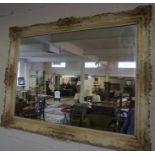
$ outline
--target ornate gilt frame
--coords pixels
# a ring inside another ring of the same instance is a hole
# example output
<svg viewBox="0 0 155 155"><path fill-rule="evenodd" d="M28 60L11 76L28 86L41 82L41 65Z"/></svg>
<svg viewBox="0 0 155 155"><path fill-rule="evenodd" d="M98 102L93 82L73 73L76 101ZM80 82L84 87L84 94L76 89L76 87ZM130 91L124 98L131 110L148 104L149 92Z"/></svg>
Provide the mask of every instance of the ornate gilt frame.
<svg viewBox="0 0 155 155"><path fill-rule="evenodd" d="M9 60L8 65L6 69L5 80L5 94L4 109L2 117L2 125L8 127L20 129L32 132L38 133L49 136L53 136L76 141L107 147L110 147L123 150L151 150L150 131L150 101L151 81L152 74L151 76L152 68L150 62L151 50L150 46L151 42L151 36L150 38L151 30L150 26L151 24L152 8L149 4L149 6L141 6L136 8L132 10L112 13L105 13L97 15L91 17L77 18L72 17L70 18L60 19L55 22L43 24L38 24L30 26L20 27L10 27L10 40ZM135 134L134 136L108 132L70 126L53 124L41 121L27 119L14 116L15 92L17 62L19 50L19 46L21 37L26 37L38 35L42 35L54 33L58 33L75 31L98 28L120 26L127 25L132 24L137 25L138 32L137 33L137 59L136 98L136 123Z"/></svg>

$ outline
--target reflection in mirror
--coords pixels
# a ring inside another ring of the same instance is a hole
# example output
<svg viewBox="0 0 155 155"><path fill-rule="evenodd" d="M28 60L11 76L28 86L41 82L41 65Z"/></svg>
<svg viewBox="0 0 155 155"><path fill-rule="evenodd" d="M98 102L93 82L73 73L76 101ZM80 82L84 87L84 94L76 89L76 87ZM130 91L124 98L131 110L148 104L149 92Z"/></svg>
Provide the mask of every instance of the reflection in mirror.
<svg viewBox="0 0 155 155"><path fill-rule="evenodd" d="M93 129L129 134L134 134L135 110L135 96L136 62L136 25L129 25L127 26L117 27L87 30L75 32L61 33L30 37L21 39L18 67L16 95L15 114L16 116L39 120L57 124L61 124Z"/></svg>

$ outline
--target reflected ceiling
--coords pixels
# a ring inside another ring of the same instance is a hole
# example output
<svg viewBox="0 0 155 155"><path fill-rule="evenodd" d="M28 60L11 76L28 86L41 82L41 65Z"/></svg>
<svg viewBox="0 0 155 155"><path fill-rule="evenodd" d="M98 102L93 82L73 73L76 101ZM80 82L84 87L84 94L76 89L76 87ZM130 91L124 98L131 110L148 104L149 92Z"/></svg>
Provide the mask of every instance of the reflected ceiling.
<svg viewBox="0 0 155 155"><path fill-rule="evenodd" d="M83 60L108 61L133 61L136 50L136 26L132 25L128 26L110 28L98 29L75 32L55 34L25 38L22 39L20 49L20 58L25 58L31 61L40 61L44 62L55 61L80 61L82 56Z"/></svg>

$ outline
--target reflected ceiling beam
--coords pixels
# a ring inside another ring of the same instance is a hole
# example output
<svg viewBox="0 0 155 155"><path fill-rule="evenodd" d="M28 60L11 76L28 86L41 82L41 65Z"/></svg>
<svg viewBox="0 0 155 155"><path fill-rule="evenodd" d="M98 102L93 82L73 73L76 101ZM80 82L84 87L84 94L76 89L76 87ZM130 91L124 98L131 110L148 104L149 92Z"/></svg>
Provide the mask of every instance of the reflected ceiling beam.
<svg viewBox="0 0 155 155"><path fill-rule="evenodd" d="M136 77L134 73L133 74L129 73L122 74L120 73L115 74L117 73L110 73L110 77L113 77L121 79L122 78L135 78Z"/></svg>
<svg viewBox="0 0 155 155"><path fill-rule="evenodd" d="M19 47L20 52L27 52L32 51L30 52L35 51L37 52L38 51L42 51L43 50L43 46L40 44L30 44L26 45L20 45L20 49Z"/></svg>
<svg viewBox="0 0 155 155"><path fill-rule="evenodd" d="M87 55L92 55L90 54L94 55L98 55L97 56L110 54L111 55L116 54L120 54L124 55L127 54L125 55L131 54L136 55L136 48L114 48L110 49L102 48L101 49L95 48L97 49L92 50L94 49L86 50L85 49L84 54Z"/></svg>
<svg viewBox="0 0 155 155"><path fill-rule="evenodd" d="M51 53L55 53L59 54L60 52L60 48L56 46L53 45L49 40L50 40L50 36L39 36L35 37L32 37L31 40L33 44L34 41L35 45L34 43L32 48L35 48L36 45L37 47L40 43L40 46L43 46L39 48L43 49L41 50L44 51ZM21 45L24 46L32 46L32 44L28 44L29 45ZM27 40L24 41L27 42Z"/></svg>
<svg viewBox="0 0 155 155"><path fill-rule="evenodd" d="M99 57L95 55L84 55L87 57L92 60L97 61L99 61Z"/></svg>
<svg viewBox="0 0 155 155"><path fill-rule="evenodd" d="M83 49L71 43L67 42L63 42L59 43L55 43L54 45L61 47L61 49L62 49L76 55L81 56L83 57L83 53L84 53Z"/></svg>
<svg viewBox="0 0 155 155"><path fill-rule="evenodd" d="M59 54L60 52L60 47L58 47L54 45L49 41L50 37L51 36L44 36L46 37L42 36L38 37L40 36L36 37L31 38L39 44L42 44L43 46L43 51L45 51L51 53L55 53Z"/></svg>
<svg viewBox="0 0 155 155"><path fill-rule="evenodd" d="M118 61L116 62L121 61L134 61L137 59L135 58L132 56L133 57L126 55L115 55L107 56L103 55L105 56L100 56L99 59L99 61L106 61L111 62Z"/></svg>
<svg viewBox="0 0 155 155"><path fill-rule="evenodd" d="M20 56L26 57L24 56L33 56L31 57L38 56L45 56L49 57L53 55L51 54L59 54L60 50L60 49L53 47L55 46L45 44L41 44L37 43L39 44L33 44L21 45L20 48Z"/></svg>
<svg viewBox="0 0 155 155"><path fill-rule="evenodd" d="M38 56L36 57L24 57L24 59L26 59L30 62L72 62L74 63L77 62L75 63L80 62L81 58L73 57L69 59L68 57L58 57L60 58L56 57L42 57Z"/></svg>
<svg viewBox="0 0 155 155"><path fill-rule="evenodd" d="M66 42L62 42L60 43L56 43L53 45L59 46L64 50L76 55L83 57L85 57L89 59L94 61L98 61L99 59L99 57L94 55L85 55L84 53L85 51L81 48L80 47L73 44L74 43Z"/></svg>
<svg viewBox="0 0 155 155"><path fill-rule="evenodd" d="M109 49L111 50L107 49L91 50L85 51L84 55L90 55L95 56L99 58L99 61L132 61L136 58L135 54L136 56L136 49L134 48L121 48L119 49Z"/></svg>
<svg viewBox="0 0 155 155"><path fill-rule="evenodd" d="M76 46L80 46L80 47L89 51L89 50L104 49L110 49L108 50L112 49L125 48L135 48L136 44L135 38L128 37L122 38L123 37L118 37L116 38L106 38L98 39L90 40L89 38L85 40L71 41L72 44L73 42Z"/></svg>

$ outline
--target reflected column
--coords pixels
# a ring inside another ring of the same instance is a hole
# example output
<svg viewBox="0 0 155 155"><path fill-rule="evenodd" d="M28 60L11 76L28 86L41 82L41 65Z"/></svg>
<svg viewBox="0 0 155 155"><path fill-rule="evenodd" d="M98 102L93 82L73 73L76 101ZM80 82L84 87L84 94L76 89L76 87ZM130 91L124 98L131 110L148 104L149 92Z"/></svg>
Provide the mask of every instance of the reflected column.
<svg viewBox="0 0 155 155"><path fill-rule="evenodd" d="M110 77L109 73L110 75L109 71L110 73L110 68L109 63L107 63L106 70L106 82L104 82L104 87L105 95L105 99L108 100L110 96L110 89L111 85L110 81Z"/></svg>
<svg viewBox="0 0 155 155"><path fill-rule="evenodd" d="M84 66L84 62L82 59L81 63L81 67L80 78L80 100L79 98L81 104L82 103L84 102L84 74L85 70Z"/></svg>

